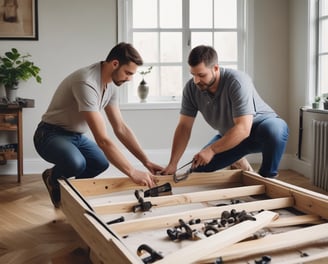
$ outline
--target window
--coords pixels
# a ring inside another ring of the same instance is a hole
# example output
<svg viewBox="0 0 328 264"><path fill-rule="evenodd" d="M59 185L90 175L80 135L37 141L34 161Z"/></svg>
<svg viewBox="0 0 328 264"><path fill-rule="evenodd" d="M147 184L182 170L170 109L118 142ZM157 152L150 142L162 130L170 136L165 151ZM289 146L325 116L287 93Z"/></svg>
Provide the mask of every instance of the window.
<svg viewBox="0 0 328 264"><path fill-rule="evenodd" d="M318 49L317 64L317 95L321 95L328 92L328 73L327 75L328 69L328 0L319 0L318 17L318 46L317 44Z"/></svg>
<svg viewBox="0 0 328 264"><path fill-rule="evenodd" d="M191 49L199 44L212 45L218 52L220 65L245 70L245 24L244 20L245 0L118 0L119 18L119 41L131 42L141 54L144 60L144 66L139 68L140 71L146 70L149 66L153 66L151 73L144 77L150 88L147 102L159 102L180 101L184 84L190 77L189 68L187 62L188 55ZM137 87L142 79L141 74L136 74L131 82L126 84L120 97L121 103L138 102Z"/></svg>

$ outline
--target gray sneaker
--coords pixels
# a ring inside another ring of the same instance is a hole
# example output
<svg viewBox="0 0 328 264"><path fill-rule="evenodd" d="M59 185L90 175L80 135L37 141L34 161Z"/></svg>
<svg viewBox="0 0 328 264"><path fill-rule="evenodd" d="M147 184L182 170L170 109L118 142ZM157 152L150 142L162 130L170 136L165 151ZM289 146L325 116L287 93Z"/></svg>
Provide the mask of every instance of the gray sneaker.
<svg viewBox="0 0 328 264"><path fill-rule="evenodd" d="M51 200L55 208L59 208L60 206L60 189L58 185L56 186L52 183L51 179L52 173L52 169L47 169L42 173L42 177L45 184L49 193Z"/></svg>

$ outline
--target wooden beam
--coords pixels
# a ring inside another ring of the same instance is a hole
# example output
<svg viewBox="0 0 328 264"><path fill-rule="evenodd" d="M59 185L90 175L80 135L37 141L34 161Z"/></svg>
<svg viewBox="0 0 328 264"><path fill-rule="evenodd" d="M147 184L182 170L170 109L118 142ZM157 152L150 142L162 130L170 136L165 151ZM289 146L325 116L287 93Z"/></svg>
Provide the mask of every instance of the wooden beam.
<svg viewBox="0 0 328 264"><path fill-rule="evenodd" d="M297 215L299 216L295 216L281 217L275 221L271 222L269 226L267 227L283 227L300 225L311 224L318 224L323 223L323 219L320 216L316 215Z"/></svg>
<svg viewBox="0 0 328 264"><path fill-rule="evenodd" d="M274 221L273 221L266 227L270 228L294 226L315 224L319 224L326 223L322 219L321 217L314 215L300 215L298 216L297 216L280 217ZM204 227L204 223L200 223L198 224L194 224L193 223L192 228L196 230L200 230Z"/></svg>
<svg viewBox="0 0 328 264"><path fill-rule="evenodd" d="M328 251L324 251L319 253L313 254L312 254L309 256L304 257L300 257L290 260L288 260L284 261L284 264L296 264L303 263L301 264L307 263L311 261L312 264L316 263L318 264L322 263L320 264L328 263ZM319 262L312 262L316 260L322 260Z"/></svg>
<svg viewBox="0 0 328 264"><path fill-rule="evenodd" d="M280 181L276 179L266 179L257 175L253 173L247 172L243 172L243 178L242 176L243 185L255 185L261 184L265 185L266 189L266 193L269 197L273 198L289 196L295 198L295 203L294 208L308 214L314 214L318 215L327 220L328 220L328 196L321 194L299 187Z"/></svg>
<svg viewBox="0 0 328 264"><path fill-rule="evenodd" d="M163 259L156 262L158 264L186 263L192 263L198 260L203 257L208 255L220 249L226 248L226 247L246 238L258 230L266 226L279 215L275 213L269 211L265 211L256 215L256 221L252 221L248 220L238 224L202 240L196 241L188 246L187 246L164 257Z"/></svg>
<svg viewBox="0 0 328 264"><path fill-rule="evenodd" d="M224 261L230 261L239 259L258 254L264 254L275 251L284 250L301 246L307 245L313 242L317 241L321 239L328 238L328 223L313 226L290 231L282 233L270 235L256 240L241 242L226 248L223 250L218 250L214 253L209 255L206 257L201 259L198 263L213 263L213 261L220 257L222 257Z"/></svg>
<svg viewBox="0 0 328 264"><path fill-rule="evenodd" d="M174 187L193 186L215 185L224 187L229 186L241 186L241 182L242 170L221 170L216 172L210 173L191 173L187 180L175 183L172 175L160 176L156 176L157 185L161 185L168 182ZM83 196L91 196L107 194L115 192L130 190L140 189L143 187L133 183L131 179L125 176L119 177L102 178L88 179L75 179L69 180L79 191Z"/></svg>
<svg viewBox="0 0 328 264"><path fill-rule="evenodd" d="M160 216L150 217L142 219L138 219L130 220L125 222L114 224L110 226L116 233L122 236L127 235L131 233L139 231L173 227L179 224L178 220L181 219L185 220L186 222L192 219L196 219L198 218L202 220L219 218L222 212L226 210L230 211L230 210L234 209L238 211L244 210L248 212L263 210L271 210L280 208L284 208L293 206L293 198L288 197L286 198L281 198L255 201L224 206L216 207L211 207L200 209L190 210L190 211L172 214L168 214Z"/></svg>
<svg viewBox="0 0 328 264"><path fill-rule="evenodd" d="M204 202L208 201L212 201L224 199L229 199L247 196L254 195L265 194L265 189L263 185L254 185L252 186L248 186L206 191L187 193L174 195L155 197L144 198L144 201L150 201L156 208L161 207L178 205ZM126 212L132 212L132 207L138 204L136 201L129 201L125 202L121 202L110 204L102 205L98 205L94 206L94 210L99 214L110 214Z"/></svg>
<svg viewBox="0 0 328 264"><path fill-rule="evenodd" d="M81 237L95 253L103 263L111 263L111 262L123 264L127 264L142 263L142 261L137 258L121 241L117 239L117 235L110 230L110 232L98 221L89 213L88 215L88 208L84 207L84 204L80 202L80 198L76 194L67 184L66 182L61 180L60 182L61 190L61 208L68 220Z"/></svg>

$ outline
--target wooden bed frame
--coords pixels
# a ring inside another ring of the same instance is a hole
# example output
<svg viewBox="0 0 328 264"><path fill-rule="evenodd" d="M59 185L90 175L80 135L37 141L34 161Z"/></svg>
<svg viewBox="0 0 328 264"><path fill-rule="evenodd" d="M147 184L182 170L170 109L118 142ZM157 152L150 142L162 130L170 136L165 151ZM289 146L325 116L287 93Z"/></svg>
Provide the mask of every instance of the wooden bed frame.
<svg viewBox="0 0 328 264"><path fill-rule="evenodd" d="M302 263L323 260L317 263L327 263L328 255L328 196L311 191L273 179L266 179L255 173L238 170L222 170L212 173L192 173L188 179L176 183L171 176L157 176L158 186L168 183L172 186L172 195L152 197L143 197L142 202L146 202L152 207L148 210L133 211L133 208L140 205L140 201L136 197L137 189L141 194L148 189L135 185L127 176L76 180L60 180L61 196L61 208L70 223L90 248L90 257L93 263L155 263L159 264L188 263ZM253 218L229 226L210 236L205 236L203 232L205 225L216 220L220 220L224 211L232 212L232 209L239 212L244 210ZM173 241L167 236L168 229L175 229L182 223L187 223L195 236L191 239ZM196 225L190 223L194 220L198 220ZM125 217L123 222L114 222Z"/></svg>

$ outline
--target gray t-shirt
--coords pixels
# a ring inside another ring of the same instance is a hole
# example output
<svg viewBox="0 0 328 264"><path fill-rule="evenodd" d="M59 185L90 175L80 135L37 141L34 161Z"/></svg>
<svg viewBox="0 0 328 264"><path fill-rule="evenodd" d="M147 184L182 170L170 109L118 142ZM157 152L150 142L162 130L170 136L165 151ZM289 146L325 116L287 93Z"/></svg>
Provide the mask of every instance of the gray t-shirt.
<svg viewBox="0 0 328 264"><path fill-rule="evenodd" d="M257 92L250 77L246 73L238 71L232 69L220 68L220 79L218 88L214 96L206 91L204 93L196 86L192 79L187 82L183 91L182 105L180 113L187 116L196 117L198 111L201 112L204 118L213 129L218 130L221 135L224 135L234 125L233 118L245 115L254 115L253 124L269 117L276 117L277 115L271 107L264 102Z"/></svg>
<svg viewBox="0 0 328 264"><path fill-rule="evenodd" d="M85 133L88 128L87 123L80 112L85 111L100 111L105 108L106 105L111 104L117 104L117 95L116 86L112 83L110 83L104 93L102 95L101 72L101 62L98 62L87 67L79 69L68 76L61 82L54 94L46 113L42 117L42 121L50 124L57 125L69 131L81 133Z"/></svg>

